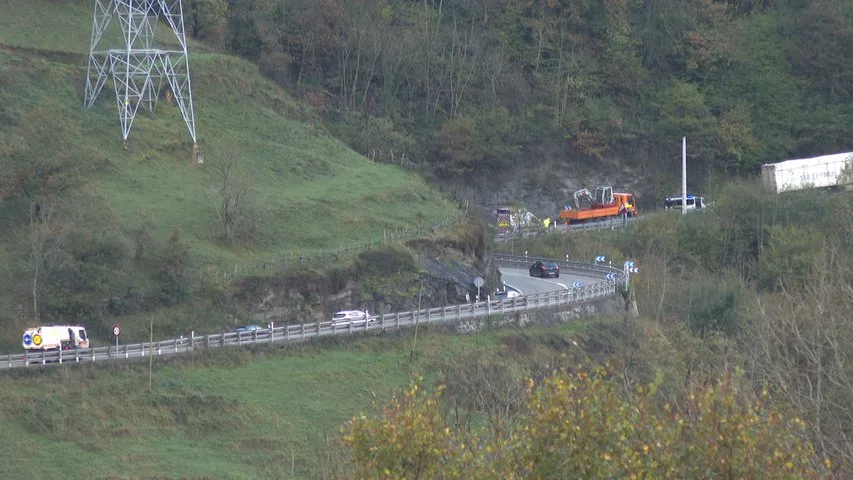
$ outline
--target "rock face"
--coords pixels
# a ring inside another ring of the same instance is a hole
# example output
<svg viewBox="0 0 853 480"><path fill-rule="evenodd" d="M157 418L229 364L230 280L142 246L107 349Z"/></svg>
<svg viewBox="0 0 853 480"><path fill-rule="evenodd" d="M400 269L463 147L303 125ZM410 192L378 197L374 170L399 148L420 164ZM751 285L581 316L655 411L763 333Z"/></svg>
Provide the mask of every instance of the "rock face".
<svg viewBox="0 0 853 480"><path fill-rule="evenodd" d="M567 164L560 160L552 158L543 162L538 169L523 169L513 170L488 183L475 183L458 186L455 193L459 201L468 201L481 217L489 223L493 222L492 213L498 206L509 205L522 206L540 218L557 215L560 208L572 200L574 192L582 188L587 188L593 192L596 187L608 185L614 187L614 191L628 191L634 193L640 205L640 212L658 208L652 200L660 188L652 183L642 170L629 168L616 158L605 161L597 169L581 168L574 164ZM543 154L543 158L548 158L548 154Z"/></svg>
<svg viewBox="0 0 853 480"><path fill-rule="evenodd" d="M478 291L473 282L477 276L485 279L484 292L494 289L500 285L500 273L490 257L485 239L485 229L477 225L463 225L437 238L413 240L402 246L393 246L362 252L349 266L329 266L323 271L304 270L267 277L250 277L235 281L232 299L251 315L254 322L265 324L272 321L278 324L322 321L330 319L336 311L350 309L366 310L372 314L379 314L464 303L468 293L473 299Z"/></svg>
<svg viewBox="0 0 853 480"><path fill-rule="evenodd" d="M472 265L453 260L447 260L443 262L431 257L422 257L420 260L430 284L435 289L432 299L437 301L439 305L457 304L466 302L466 294L473 298L477 292L473 281L476 277L485 275Z"/></svg>

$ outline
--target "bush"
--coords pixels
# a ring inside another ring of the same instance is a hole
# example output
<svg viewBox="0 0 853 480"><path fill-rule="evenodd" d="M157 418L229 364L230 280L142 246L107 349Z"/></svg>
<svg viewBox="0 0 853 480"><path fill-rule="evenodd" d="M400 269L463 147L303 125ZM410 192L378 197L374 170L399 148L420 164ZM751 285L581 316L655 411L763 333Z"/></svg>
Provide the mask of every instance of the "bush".
<svg viewBox="0 0 853 480"><path fill-rule="evenodd" d="M788 418L765 402L769 393L764 391L758 400L743 393L738 375L727 376L704 386L691 388L679 410L669 403L655 403L656 383L627 392L621 382L602 369L574 372L556 371L539 383L529 380L522 409L504 428L485 430L455 428L440 414L443 386L428 394L416 383L371 417L363 414L352 419L345 427L344 443L350 450L358 478L569 478L590 479L633 478L729 478L816 479L828 476L827 466L817 460L813 446L805 437L805 424L798 418Z"/></svg>

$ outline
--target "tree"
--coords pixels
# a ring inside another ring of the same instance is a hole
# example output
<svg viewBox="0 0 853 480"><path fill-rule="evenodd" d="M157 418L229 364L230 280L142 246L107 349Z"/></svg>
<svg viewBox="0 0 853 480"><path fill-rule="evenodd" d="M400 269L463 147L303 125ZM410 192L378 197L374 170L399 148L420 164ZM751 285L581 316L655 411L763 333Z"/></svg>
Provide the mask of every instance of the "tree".
<svg viewBox="0 0 853 480"><path fill-rule="evenodd" d="M254 228L254 206L253 191L248 181L239 174L233 159L217 165L215 170L218 175L219 185L214 191L214 199L213 203L221 230L221 235L229 244L234 242L238 235L250 236Z"/></svg>
<svg viewBox="0 0 853 480"><path fill-rule="evenodd" d="M768 232L769 239L764 249L759 262L759 279L762 286L769 290L780 288L802 287L806 285L817 266L817 259L822 246L819 237L815 236L810 229L791 225L773 225Z"/></svg>
<svg viewBox="0 0 853 480"><path fill-rule="evenodd" d="M438 161L435 166L436 170L449 177L466 177L473 173L484 156L483 146L479 138L477 126L475 120L469 117L460 116L447 121L444 125L438 135L438 146L439 152Z"/></svg>
<svg viewBox="0 0 853 480"><path fill-rule="evenodd" d="M853 313L853 288L850 283L852 271L846 254L830 244L815 256L816 266L802 289L792 289L754 297L758 311L741 341L750 348L744 350L750 355L755 377L772 382L809 422L814 441L823 453L839 460L839 478L849 478L853 472L853 448L849 438L853 417L850 401L853 396L853 324L849 321Z"/></svg>
<svg viewBox="0 0 853 480"><path fill-rule="evenodd" d="M227 0L189 0L183 3L184 7L184 17L191 36L203 40L221 41L225 39L228 28L229 6Z"/></svg>
<svg viewBox="0 0 853 480"><path fill-rule="evenodd" d="M395 395L377 418L369 418L363 415L351 420L343 442L351 448L356 465L358 478L378 478L391 479L402 478L423 479L454 478L453 471L457 466L460 459L466 459L470 457L457 435L446 425L439 411L440 388L433 394L426 393L419 384L413 383L403 394Z"/></svg>
<svg viewBox="0 0 853 480"><path fill-rule="evenodd" d="M48 197L37 197L34 201L29 213L29 221L22 234L29 246L29 265L31 277L32 310L34 322L40 322L40 315L39 294L41 282L49 271L50 260L61 246L65 230L65 226L59 219L57 203L55 199Z"/></svg>
<svg viewBox="0 0 853 480"><path fill-rule="evenodd" d="M741 171L748 171L754 167L755 156L760 144L754 133L753 121L747 108L738 105L723 113L717 126L716 141L717 154L723 161L727 170L737 173Z"/></svg>
<svg viewBox="0 0 853 480"><path fill-rule="evenodd" d="M757 398L751 397L738 374L727 375L714 382L690 387L679 407L656 401L657 382L631 390L601 368L576 371L556 371L539 382L528 380L525 405L507 427L496 431L454 429L439 412L443 387L428 395L416 384L394 399L373 418L363 415L353 418L345 427L344 444L350 448L359 477L388 478L417 478L594 479L632 478L819 479L828 475L828 462L820 462L806 436L806 425L799 417L790 418L770 403L770 392L762 391Z"/></svg>

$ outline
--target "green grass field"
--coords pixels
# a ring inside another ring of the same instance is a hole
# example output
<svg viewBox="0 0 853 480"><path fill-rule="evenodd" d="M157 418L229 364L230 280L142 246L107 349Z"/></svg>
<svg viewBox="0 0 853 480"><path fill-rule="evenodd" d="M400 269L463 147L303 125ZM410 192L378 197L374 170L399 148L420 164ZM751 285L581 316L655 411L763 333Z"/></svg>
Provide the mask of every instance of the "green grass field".
<svg viewBox="0 0 853 480"><path fill-rule="evenodd" d="M41 0L26 1L18 0L6 0L3 5L3 14L0 18L0 43L12 46L73 53L88 54L92 31L92 27L94 0L73 0L63 1ZM161 25L157 30L156 39L164 45L173 46L179 44L171 31ZM112 22L103 38L105 44L121 39L121 31L116 22Z"/></svg>
<svg viewBox="0 0 853 480"><path fill-rule="evenodd" d="M233 271L234 265L254 264L381 240L385 232L444 222L458 213L458 208L419 176L390 165L377 164L359 155L328 134L313 111L261 75L252 63L191 46L190 61L198 139L204 151L205 163L199 166L192 161L192 142L177 106L162 99L153 114L140 110L131 129L127 153L123 148L114 92L108 83L92 110L81 107L93 11L91 1L7 0L0 16L0 159L8 159L14 170L25 170L28 165L63 164L78 178L75 188L61 197L69 220L98 235L116 231L126 246L143 230L154 249L162 249L171 231L177 227L190 252L190 268L196 271ZM0 213L0 285L12 286L0 292L0 323L11 325L14 332L0 335L0 345L18 345L20 328L28 321L17 314L30 296L22 279L30 277L25 229L27 206L8 204ZM219 167L231 163L236 181L250 187L248 206L257 220L251 238L241 237L231 243L225 243L215 206L221 178ZM135 289L144 288L151 279L130 267L121 273ZM123 295L129 286L118 283L101 297Z"/></svg>
<svg viewBox="0 0 853 480"><path fill-rule="evenodd" d="M340 455L336 448L325 449L327 442L336 445L341 425L358 412L371 412L373 402L387 401L391 392L419 376L434 378L436 361L475 351L506 352L509 337L525 336L535 343L577 335L579 324L557 326L494 330L475 335L455 335L423 330L419 333L415 361L409 362L413 336L409 333L384 337L356 337L287 348L246 350L232 349L183 358L154 360L153 391L149 393L147 362L139 361L120 366L76 366L20 370L0 375L0 478L171 478L321 478L327 454Z"/></svg>
<svg viewBox="0 0 853 480"><path fill-rule="evenodd" d="M5 77L0 92L4 115L13 118L11 127L0 133L0 144L24 158L63 155L76 161L90 172L87 193L103 201L126 229L133 229L146 220L154 221L156 234L163 239L173 226L179 226L200 259L211 262L257 256L267 258L277 254L322 250L382 237L382 229L442 222L456 209L418 177L392 166L376 164L354 153L310 121L294 119L295 114L310 119L310 113L300 113L302 107L259 75L256 68L242 61L214 54L201 54L193 58L197 131L205 152L206 163L201 167L191 163L191 141L176 106L160 103L153 118L145 114L138 115L130 135L131 152L122 152L120 131L111 91L103 91L103 100L91 111L80 107L82 70L77 66L60 63L13 50L0 57L0 72ZM251 187L261 226L250 248L224 248L217 240L218 221L214 205L218 181L217 166L231 161L238 176Z"/></svg>

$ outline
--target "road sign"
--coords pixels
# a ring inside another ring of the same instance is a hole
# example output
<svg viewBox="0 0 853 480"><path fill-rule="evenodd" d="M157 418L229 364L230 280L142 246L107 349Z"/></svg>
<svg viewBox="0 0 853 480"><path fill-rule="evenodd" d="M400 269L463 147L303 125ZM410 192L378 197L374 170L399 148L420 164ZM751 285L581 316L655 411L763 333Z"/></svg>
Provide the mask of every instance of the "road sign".
<svg viewBox="0 0 853 480"><path fill-rule="evenodd" d="M474 278L473 282L475 286L479 288L483 286L484 284L484 280L482 277L478 276L479 277Z"/></svg>
<svg viewBox="0 0 853 480"><path fill-rule="evenodd" d="M23 336L23 344L26 346L28 346L32 344L32 336L28 333Z"/></svg>
<svg viewBox="0 0 853 480"><path fill-rule="evenodd" d="M582 284L582 282L578 281L574 281L572 284L573 288L580 288Z"/></svg>
<svg viewBox="0 0 853 480"><path fill-rule="evenodd" d="M121 331L120 326L119 324L115 324L112 329L114 336L118 337L119 336Z"/></svg>
<svg viewBox="0 0 853 480"><path fill-rule="evenodd" d="M609 273L606 275L606 279L611 281L616 279L616 274L614 273Z"/></svg>
<svg viewBox="0 0 853 480"><path fill-rule="evenodd" d="M625 279L625 287L626 291L629 288L630 276L633 273L638 273L640 269L636 267L634 261L626 261L624 265Z"/></svg>
<svg viewBox="0 0 853 480"><path fill-rule="evenodd" d="M596 262L604 262L606 259L606 257L604 256L596 256L595 259Z"/></svg>

